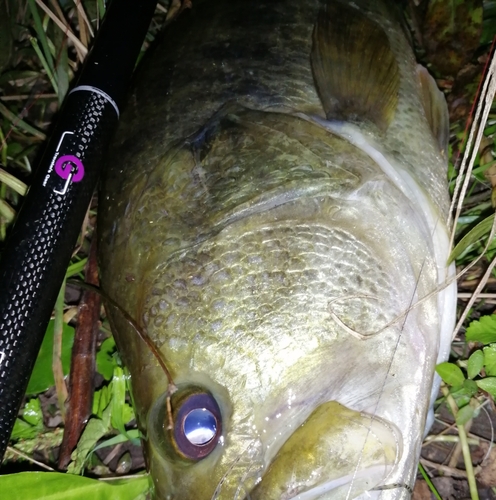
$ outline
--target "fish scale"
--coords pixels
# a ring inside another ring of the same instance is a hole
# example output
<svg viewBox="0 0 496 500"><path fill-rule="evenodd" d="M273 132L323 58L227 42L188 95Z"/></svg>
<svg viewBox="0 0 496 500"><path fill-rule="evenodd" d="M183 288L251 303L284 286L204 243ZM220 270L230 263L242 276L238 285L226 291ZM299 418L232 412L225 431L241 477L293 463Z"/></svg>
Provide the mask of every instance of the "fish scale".
<svg viewBox="0 0 496 500"><path fill-rule="evenodd" d="M156 499L249 500L378 498L388 500L409 498L432 396L435 363L447 357L455 310L455 286L446 284L454 269L448 267L446 152L446 105L432 78L416 64L396 8L385 2L343 2L303 0L247 2L221 0L198 2L169 27L142 70L111 156L115 161L107 170L99 216L102 288L143 327L164 358L178 392L173 393L157 361L118 312L108 311L116 341L132 377L133 396ZM209 413L214 423L199 424L201 430L215 435L196 447L190 442L186 431L189 407Z"/></svg>

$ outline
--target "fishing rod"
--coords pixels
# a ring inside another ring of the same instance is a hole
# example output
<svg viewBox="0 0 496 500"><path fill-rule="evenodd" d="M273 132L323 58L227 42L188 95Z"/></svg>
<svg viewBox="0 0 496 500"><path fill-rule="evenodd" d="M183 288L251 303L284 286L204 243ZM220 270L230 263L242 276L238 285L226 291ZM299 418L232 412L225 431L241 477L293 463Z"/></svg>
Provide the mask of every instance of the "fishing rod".
<svg viewBox="0 0 496 500"><path fill-rule="evenodd" d="M103 156L118 121L121 106L124 101L138 56L158 0L112 0L97 36L76 84L68 94L61 109L57 123L36 170L33 180L5 246L0 263L0 462L3 457L38 353L75 244L100 173Z"/></svg>

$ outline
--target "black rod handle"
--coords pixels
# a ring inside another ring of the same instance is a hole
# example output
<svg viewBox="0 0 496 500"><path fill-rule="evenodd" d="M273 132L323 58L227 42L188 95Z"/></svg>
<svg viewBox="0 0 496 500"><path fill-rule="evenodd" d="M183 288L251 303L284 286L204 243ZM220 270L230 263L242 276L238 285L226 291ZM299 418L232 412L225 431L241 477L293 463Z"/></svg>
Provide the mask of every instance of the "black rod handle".
<svg viewBox="0 0 496 500"><path fill-rule="evenodd" d="M49 141L0 259L0 460L3 458L32 370L89 203L97 182L102 158L118 120L119 108L125 97L136 61L156 6L156 0L113 0L108 9L99 32L76 85L66 98L53 133Z"/></svg>

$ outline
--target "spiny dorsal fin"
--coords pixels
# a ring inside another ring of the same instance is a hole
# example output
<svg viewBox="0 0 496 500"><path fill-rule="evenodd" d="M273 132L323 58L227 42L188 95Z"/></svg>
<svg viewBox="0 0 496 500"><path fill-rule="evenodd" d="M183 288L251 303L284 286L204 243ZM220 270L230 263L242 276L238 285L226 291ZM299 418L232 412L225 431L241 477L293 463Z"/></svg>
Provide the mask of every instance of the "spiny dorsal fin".
<svg viewBox="0 0 496 500"><path fill-rule="evenodd" d="M383 29L364 15L358 10L341 3L329 1L319 13L317 22L314 28L311 58L315 83L326 114L328 119L359 121L367 120L374 123L382 131L386 130L394 116L398 99L398 90L400 78L398 64L391 50L389 41Z"/></svg>
<svg viewBox="0 0 496 500"><path fill-rule="evenodd" d="M417 73L421 87L421 98L423 107L432 132L436 138L442 154L446 159L447 155L449 136L449 114L446 101L444 95L439 89L435 81L426 68L419 64L417 66Z"/></svg>

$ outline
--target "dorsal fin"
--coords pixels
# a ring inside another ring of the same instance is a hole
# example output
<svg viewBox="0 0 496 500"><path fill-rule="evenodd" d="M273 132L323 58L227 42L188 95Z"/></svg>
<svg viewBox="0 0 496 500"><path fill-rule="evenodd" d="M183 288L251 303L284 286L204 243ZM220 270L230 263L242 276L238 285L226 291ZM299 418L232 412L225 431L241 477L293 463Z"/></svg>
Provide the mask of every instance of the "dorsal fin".
<svg viewBox="0 0 496 500"><path fill-rule="evenodd" d="M446 101L444 95L439 89L435 81L426 68L419 64L417 66L417 73L421 87L421 98L423 107L432 132L437 141L442 154L446 159L447 155L449 136L449 114Z"/></svg>
<svg viewBox="0 0 496 500"><path fill-rule="evenodd" d="M373 122L382 132L386 130L394 116L397 104L400 76L397 62L391 50L390 43L383 29L356 9L341 3L328 1L325 6L319 13L313 34L313 43L311 56L314 79L327 119Z"/></svg>

